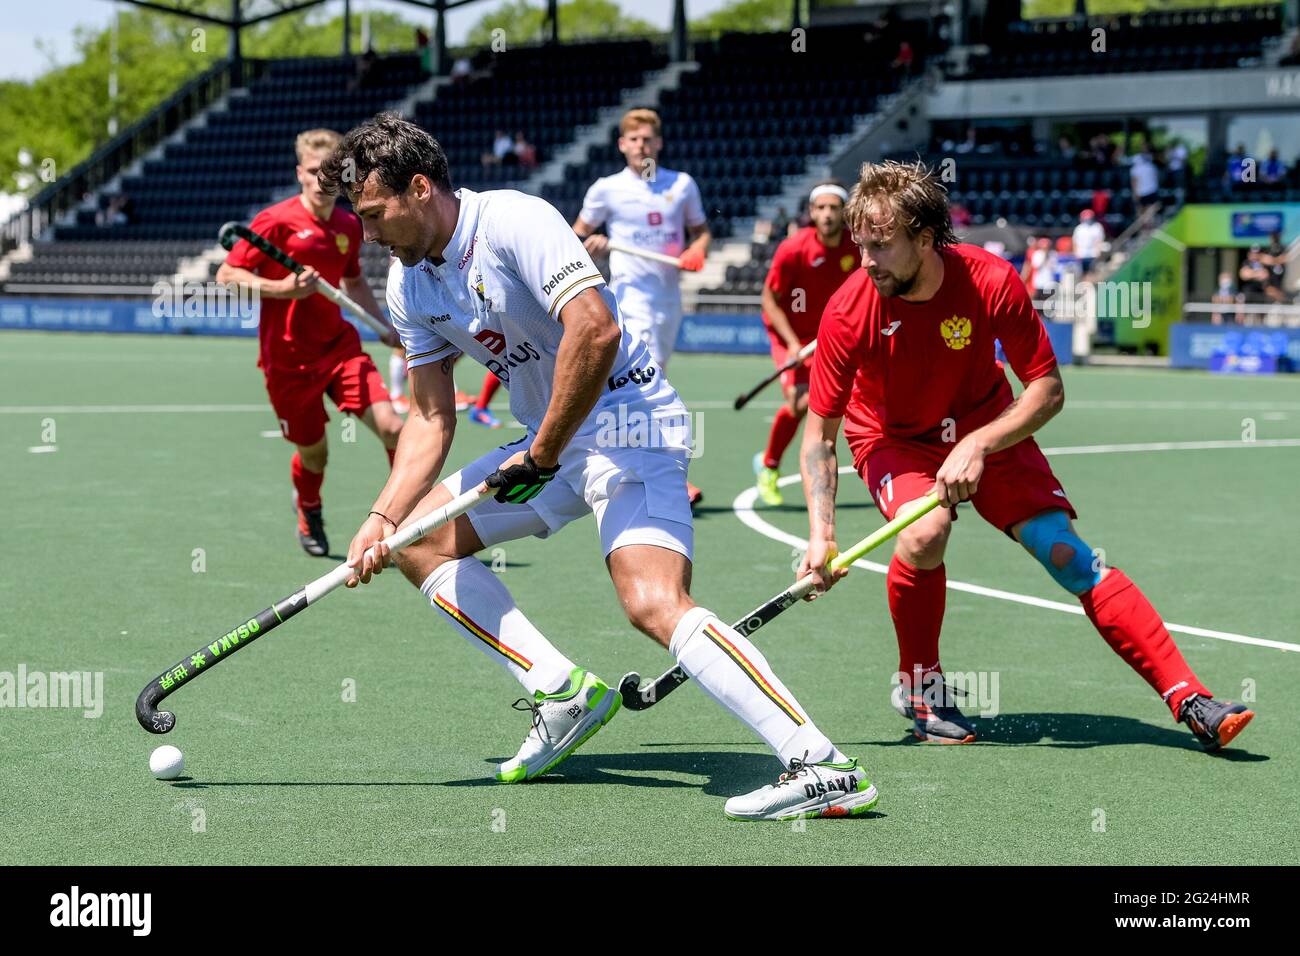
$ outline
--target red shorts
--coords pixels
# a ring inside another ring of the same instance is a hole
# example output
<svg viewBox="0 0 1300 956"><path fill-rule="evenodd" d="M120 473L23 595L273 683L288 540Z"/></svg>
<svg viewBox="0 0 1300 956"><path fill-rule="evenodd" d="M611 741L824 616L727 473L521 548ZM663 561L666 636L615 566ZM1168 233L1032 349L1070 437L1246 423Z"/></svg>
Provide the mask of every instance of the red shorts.
<svg viewBox="0 0 1300 956"><path fill-rule="evenodd" d="M799 365L782 373L780 379L783 389L788 389L799 385L808 386L810 382L811 366L811 361L805 361ZM771 343L771 353L775 366L779 369L792 357L783 339L774 329L768 326L767 330Z"/></svg>
<svg viewBox="0 0 1300 956"><path fill-rule="evenodd" d="M329 420L322 397L327 393L341 412L358 416L376 402L388 402L390 398L383 379L370 356L363 352L317 369L287 371L280 369L265 372L268 393L285 439L297 445L314 445L324 437L326 424Z"/></svg>
<svg viewBox="0 0 1300 956"><path fill-rule="evenodd" d="M987 457L978 488L971 501L976 510L986 521L1008 534L1014 525L1048 510L1065 510L1073 519L1077 516L1042 452L1031 437ZM901 505L923 496L933 489L936 475L952 446L881 438L866 448L853 448L855 465L884 516L891 520Z"/></svg>

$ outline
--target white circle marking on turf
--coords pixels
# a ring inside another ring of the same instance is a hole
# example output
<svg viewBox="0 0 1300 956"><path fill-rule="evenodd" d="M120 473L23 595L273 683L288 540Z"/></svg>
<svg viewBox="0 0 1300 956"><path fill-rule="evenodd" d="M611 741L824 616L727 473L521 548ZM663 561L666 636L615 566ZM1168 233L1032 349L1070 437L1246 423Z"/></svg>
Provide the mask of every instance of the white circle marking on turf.
<svg viewBox="0 0 1300 956"><path fill-rule="evenodd" d="M1136 443L1121 445L1076 446L1042 449L1045 455L1083 454L1263 447L1300 447L1300 439L1277 439L1257 441ZM759 517L754 507L757 497L757 489L750 486L733 499L733 512L742 523L767 538L801 549L807 549L808 540L783 531ZM953 590L1082 616L1084 612L1080 606L949 579L946 586ZM1287 651L1300 651L1300 644L1279 641L1173 623L1164 621L1166 628L1171 632ZM854 566L882 574L888 573L888 566L864 559L854 561ZM801 483L801 475L782 476L777 482L780 487ZM840 466L839 474L857 474L853 466Z"/></svg>

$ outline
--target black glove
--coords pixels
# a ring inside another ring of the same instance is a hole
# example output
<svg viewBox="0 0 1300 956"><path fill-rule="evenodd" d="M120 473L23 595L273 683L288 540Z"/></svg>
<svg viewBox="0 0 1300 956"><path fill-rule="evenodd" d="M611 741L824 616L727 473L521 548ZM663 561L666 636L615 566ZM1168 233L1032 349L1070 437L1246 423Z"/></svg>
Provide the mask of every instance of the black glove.
<svg viewBox="0 0 1300 956"><path fill-rule="evenodd" d="M525 452L524 461L504 469L498 469L486 478L487 487L499 489L494 499L498 502L520 504L527 502L539 494L558 472L559 466L547 468L537 465L529 453Z"/></svg>

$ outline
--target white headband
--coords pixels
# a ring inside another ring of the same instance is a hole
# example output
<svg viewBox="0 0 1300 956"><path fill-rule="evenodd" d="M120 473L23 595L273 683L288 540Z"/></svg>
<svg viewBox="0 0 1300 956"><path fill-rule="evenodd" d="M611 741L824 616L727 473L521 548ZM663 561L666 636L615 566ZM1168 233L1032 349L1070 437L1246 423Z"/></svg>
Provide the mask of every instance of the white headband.
<svg viewBox="0 0 1300 956"><path fill-rule="evenodd" d="M814 188L810 194L809 199L810 204L814 202L822 195L832 195L836 196L846 203L848 199L848 194L846 190L838 185L830 184L823 184Z"/></svg>

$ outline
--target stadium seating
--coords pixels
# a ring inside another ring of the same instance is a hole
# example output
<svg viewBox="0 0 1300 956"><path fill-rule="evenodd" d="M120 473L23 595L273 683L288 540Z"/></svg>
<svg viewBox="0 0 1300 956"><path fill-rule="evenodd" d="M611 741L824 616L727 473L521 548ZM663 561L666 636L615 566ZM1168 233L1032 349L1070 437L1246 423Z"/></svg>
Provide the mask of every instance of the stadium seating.
<svg viewBox="0 0 1300 956"><path fill-rule="evenodd" d="M93 213L82 213L76 225L57 228L58 240L211 240L223 221L246 218L250 207L265 204L277 189L293 189L294 137L309 126L346 130L404 95L423 77L415 56L380 57L361 85L347 62L336 59L304 59L273 62L266 76L250 86L247 96L231 97L228 110L209 114L205 126L189 130L182 142L168 145L160 158L147 161L141 174L123 179L122 190L132 201L132 222L117 226L95 226Z"/></svg>
<svg viewBox="0 0 1300 956"><path fill-rule="evenodd" d="M809 155L825 152L830 137L851 130L856 116L874 112L877 97L897 90L898 78L888 66L897 47L897 39L864 46L861 35L852 31L809 31L806 53L792 53L790 33L728 35L717 41L696 44L695 57L701 68L685 75L679 88L665 93L658 102L645 104L658 110L665 125L663 165L689 173L698 181L714 235L725 237L732 233L731 220L754 216L759 198L780 192L783 177L802 173ZM606 144L591 148L586 162L568 165L561 183L542 193L571 220L578 214L585 192L595 179L616 172L622 165L615 128Z"/></svg>
<svg viewBox="0 0 1300 956"><path fill-rule="evenodd" d="M494 132L499 129L512 136L519 130L536 149L543 163L557 148L572 141L577 127L594 122L600 109L619 102L623 89L641 87L648 72L665 67L668 55L645 40L528 48L502 53L490 58L490 75L459 86L444 87L433 101L417 102L414 121L432 132L447 153L454 184L477 190L516 185L530 173L517 165L482 167L480 156L491 150Z"/></svg>
<svg viewBox="0 0 1300 956"><path fill-rule="evenodd" d="M1261 56L1263 40L1282 33L1280 5L1155 12L1128 15L1012 22L1002 36L984 38L991 52L971 59L967 78L1029 77L1143 71L1231 69ZM1104 29L1105 53L1094 51L1095 30Z"/></svg>

